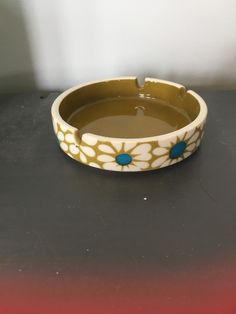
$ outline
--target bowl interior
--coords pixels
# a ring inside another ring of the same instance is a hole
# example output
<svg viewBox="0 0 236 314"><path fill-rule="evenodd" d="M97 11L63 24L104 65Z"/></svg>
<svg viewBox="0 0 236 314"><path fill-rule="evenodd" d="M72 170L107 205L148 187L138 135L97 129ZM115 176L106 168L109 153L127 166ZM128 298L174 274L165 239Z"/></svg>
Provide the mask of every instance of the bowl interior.
<svg viewBox="0 0 236 314"><path fill-rule="evenodd" d="M191 123L198 115L200 110L200 106L196 98L185 90L185 88L162 82L146 79L144 86L139 86L136 79L127 79L129 78L99 82L81 87L66 95L60 104L59 111L61 116L65 121L79 130L80 134L89 133L110 137L127 138L136 138L160 135L175 131Z"/></svg>

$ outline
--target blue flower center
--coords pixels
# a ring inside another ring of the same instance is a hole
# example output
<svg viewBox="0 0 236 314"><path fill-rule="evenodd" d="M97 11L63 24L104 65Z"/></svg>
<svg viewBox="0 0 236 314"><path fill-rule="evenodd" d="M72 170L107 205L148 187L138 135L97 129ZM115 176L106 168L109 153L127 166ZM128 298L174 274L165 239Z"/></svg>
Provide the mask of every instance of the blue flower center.
<svg viewBox="0 0 236 314"><path fill-rule="evenodd" d="M170 158L173 159L177 158L181 156L185 150L186 146L186 143L184 141L180 141L182 142L179 142L172 147L169 154Z"/></svg>
<svg viewBox="0 0 236 314"><path fill-rule="evenodd" d="M116 159L116 161L118 164L123 166L126 165L130 164L132 161L132 157L128 154L125 153L117 155L115 159Z"/></svg>

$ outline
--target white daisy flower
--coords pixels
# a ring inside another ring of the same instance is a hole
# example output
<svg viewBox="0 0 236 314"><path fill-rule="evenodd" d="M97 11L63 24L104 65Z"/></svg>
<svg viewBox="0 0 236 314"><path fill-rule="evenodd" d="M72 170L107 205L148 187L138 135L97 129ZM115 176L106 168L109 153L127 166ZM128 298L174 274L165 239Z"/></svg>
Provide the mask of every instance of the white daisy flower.
<svg viewBox="0 0 236 314"><path fill-rule="evenodd" d="M124 143L119 142L115 143L102 144L98 145L98 149L104 154L100 154L96 157L98 161L102 162L102 168L109 170L120 171L139 171L144 170L150 167L149 160L151 160L152 156L150 153L151 145L147 143L139 143L131 142L133 143L128 142Z"/></svg>
<svg viewBox="0 0 236 314"><path fill-rule="evenodd" d="M155 148L152 152L157 158L152 162L151 167L154 168L159 168L171 165L176 163L191 155L194 150L198 147L200 143L201 133L201 128L197 129L194 129L190 131L185 133L181 136L176 137L173 141L173 139L157 142L159 146Z"/></svg>
<svg viewBox="0 0 236 314"><path fill-rule="evenodd" d="M82 163L87 163L88 159L88 157L94 157L95 153L94 149L88 146L84 145L77 145L73 134L69 132L64 133L60 125L61 131L60 129L57 133L57 138L58 138L61 149L66 152L69 156L75 159L80 159Z"/></svg>

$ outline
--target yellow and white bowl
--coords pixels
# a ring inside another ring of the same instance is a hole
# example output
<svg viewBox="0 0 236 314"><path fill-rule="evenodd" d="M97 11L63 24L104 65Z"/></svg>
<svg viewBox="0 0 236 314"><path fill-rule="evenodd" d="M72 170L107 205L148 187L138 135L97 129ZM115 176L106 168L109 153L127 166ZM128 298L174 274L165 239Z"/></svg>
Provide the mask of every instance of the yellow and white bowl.
<svg viewBox="0 0 236 314"><path fill-rule="evenodd" d="M54 130L62 150L73 159L90 166L102 169L117 171L141 171L152 170L172 165L190 156L199 146L202 139L207 115L207 107L203 99L196 93L190 90L186 91L184 86L172 82L151 78L146 78L143 86L139 86L136 77L122 77L80 85L72 88L59 95L52 105L51 111Z"/></svg>

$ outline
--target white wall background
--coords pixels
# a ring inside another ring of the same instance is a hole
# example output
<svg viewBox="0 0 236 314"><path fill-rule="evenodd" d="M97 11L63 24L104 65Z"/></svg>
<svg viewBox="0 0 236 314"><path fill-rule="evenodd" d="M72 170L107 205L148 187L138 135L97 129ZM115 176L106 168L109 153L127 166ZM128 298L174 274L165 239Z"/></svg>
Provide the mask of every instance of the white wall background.
<svg viewBox="0 0 236 314"><path fill-rule="evenodd" d="M172 80L189 85L232 87L236 87L236 0L230 0L118 0L0 0L0 90L36 89L59 90L86 81L117 76L129 75L141 77L150 76Z"/></svg>

